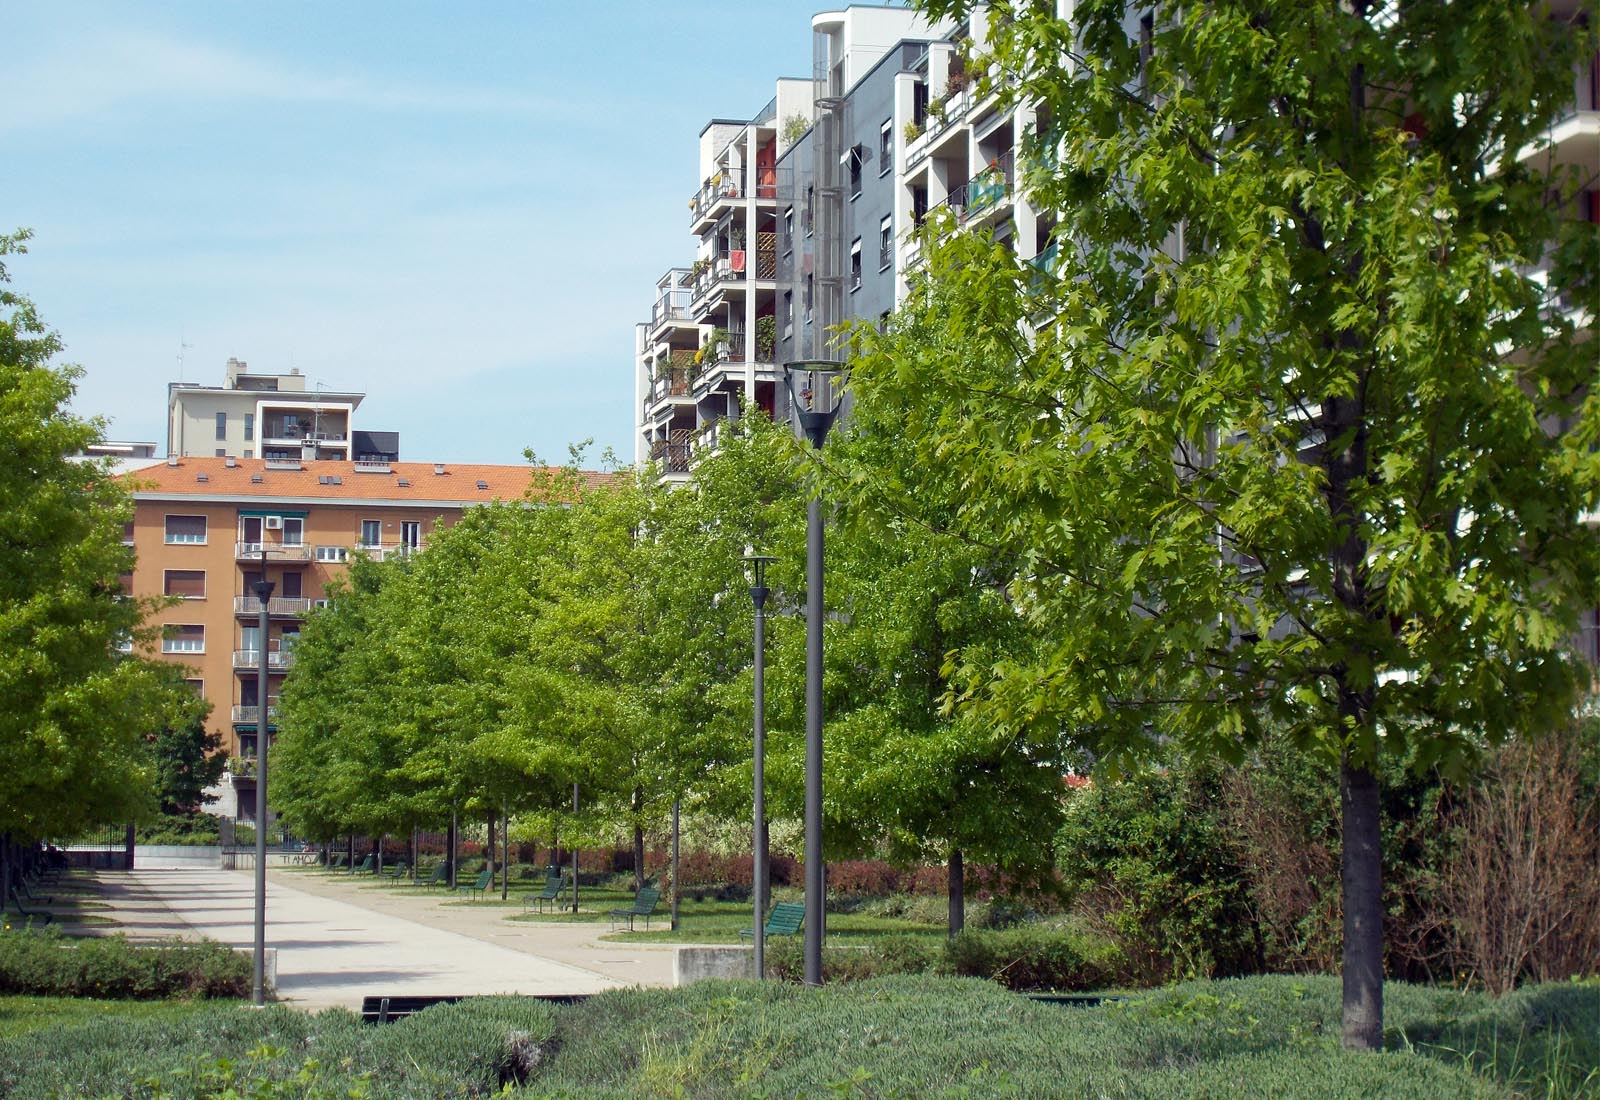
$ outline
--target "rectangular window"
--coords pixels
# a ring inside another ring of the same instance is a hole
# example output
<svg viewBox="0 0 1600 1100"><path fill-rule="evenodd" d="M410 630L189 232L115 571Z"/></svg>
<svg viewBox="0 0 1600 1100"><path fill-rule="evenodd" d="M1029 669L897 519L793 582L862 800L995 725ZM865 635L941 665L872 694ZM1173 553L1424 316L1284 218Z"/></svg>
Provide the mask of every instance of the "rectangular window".
<svg viewBox="0 0 1600 1100"><path fill-rule="evenodd" d="M782 302L781 322L783 327L783 333L785 337L792 335L794 316L793 291L784 291Z"/></svg>
<svg viewBox="0 0 1600 1100"><path fill-rule="evenodd" d="M243 452L243 456L245 459L249 459L253 458L253 449L249 448L245 448Z"/></svg>
<svg viewBox="0 0 1600 1100"><path fill-rule="evenodd" d="M381 544L381 521L374 519L363 519L360 526L360 540L358 545L362 548L378 548Z"/></svg>
<svg viewBox="0 0 1600 1100"><path fill-rule="evenodd" d="M204 598L206 593L206 575L204 570L183 570L169 569L164 571L164 582L163 591L164 595L195 599Z"/></svg>
<svg viewBox="0 0 1600 1100"><path fill-rule="evenodd" d="M248 442L254 440L254 432L255 414L251 413L247 413L243 415L244 440Z"/></svg>
<svg viewBox="0 0 1600 1100"><path fill-rule="evenodd" d="M880 131L880 175L886 173L893 167L894 151L893 128L893 118L883 121Z"/></svg>
<svg viewBox="0 0 1600 1100"><path fill-rule="evenodd" d="M218 440L226 440L227 436L227 414L224 412L219 412L215 414L215 438Z"/></svg>
<svg viewBox="0 0 1600 1100"><path fill-rule="evenodd" d="M805 277L802 289L802 305L804 313L804 322L808 324L812 321L813 305L814 273L808 272Z"/></svg>
<svg viewBox="0 0 1600 1100"><path fill-rule="evenodd" d="M862 284L863 267L862 262L862 239L858 237L853 241L851 246L849 266L851 291L859 290Z"/></svg>
<svg viewBox="0 0 1600 1100"><path fill-rule="evenodd" d="M420 532L421 526L420 521L401 521L401 545L406 548L414 550L420 548Z"/></svg>
<svg viewBox="0 0 1600 1100"><path fill-rule="evenodd" d="M786 253L791 252L794 229L794 208L791 204L784 212L782 223L782 250Z"/></svg>
<svg viewBox="0 0 1600 1100"><path fill-rule="evenodd" d="M184 682L197 696L204 697L204 680L199 678L187 678Z"/></svg>
<svg viewBox="0 0 1600 1100"><path fill-rule="evenodd" d="M287 547L297 547L303 545L303 533L304 523L303 519L296 517L283 517L282 544Z"/></svg>
<svg viewBox="0 0 1600 1100"><path fill-rule="evenodd" d="M204 653L204 625L173 625L165 628L162 645L162 653L186 653L197 654Z"/></svg>
<svg viewBox="0 0 1600 1100"><path fill-rule="evenodd" d="M258 625L246 625L241 628L240 650L244 652L258 654L260 650L260 629Z"/></svg>
<svg viewBox="0 0 1600 1100"><path fill-rule="evenodd" d="M808 184L805 191L805 198L802 218L804 231L808 236L812 235L814 222L814 206L815 190L814 186Z"/></svg>
<svg viewBox="0 0 1600 1100"><path fill-rule="evenodd" d="M135 537L135 530L134 523L130 521L123 525L123 536L122 541L125 546L130 546L134 545Z"/></svg>
<svg viewBox="0 0 1600 1100"><path fill-rule="evenodd" d="M880 269L886 269L892 264L894 256L894 243L892 223L892 215L884 215L880 222L879 242L880 246Z"/></svg>
<svg viewBox="0 0 1600 1100"><path fill-rule="evenodd" d="M848 166L850 195L852 199L859 197L862 189L862 168L864 156L864 148L858 143L850 149L846 155Z"/></svg>
<svg viewBox="0 0 1600 1100"><path fill-rule="evenodd" d="M165 543L170 544L202 544L206 543L207 521L205 516L181 515L166 515L165 520Z"/></svg>
<svg viewBox="0 0 1600 1100"><path fill-rule="evenodd" d="M300 598L302 594L302 574L298 571L286 571L282 577L280 587L280 595L285 598Z"/></svg>
<svg viewBox="0 0 1600 1100"><path fill-rule="evenodd" d="M214 450L214 457L224 457L228 454L226 448L219 447ZM205 480L205 476L201 475L201 480Z"/></svg>
<svg viewBox="0 0 1600 1100"><path fill-rule="evenodd" d="M318 545L315 552L315 560L324 563L342 563L348 560L348 548L342 546Z"/></svg>

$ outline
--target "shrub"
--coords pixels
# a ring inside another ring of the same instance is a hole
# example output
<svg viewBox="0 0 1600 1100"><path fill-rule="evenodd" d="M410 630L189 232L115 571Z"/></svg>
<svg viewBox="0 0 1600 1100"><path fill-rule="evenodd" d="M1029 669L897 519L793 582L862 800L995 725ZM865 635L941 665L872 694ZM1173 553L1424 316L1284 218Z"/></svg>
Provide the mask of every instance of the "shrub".
<svg viewBox="0 0 1600 1100"><path fill-rule="evenodd" d="M173 997L243 997L251 988L251 959L213 941L190 942L177 940L155 945L134 945L121 936L72 941L49 929L0 935L0 993L79 997L146 999Z"/></svg>
<svg viewBox="0 0 1600 1100"><path fill-rule="evenodd" d="M1251 931L1254 927L1238 853L1218 806L1218 780L1214 773L1195 771L1147 774L1072 792L1067 818L1057 837L1058 862L1067 888L1076 896L1079 910L1119 944L1135 979L1154 984L1177 977L1237 974L1259 969L1259 950Z"/></svg>
<svg viewBox="0 0 1600 1100"><path fill-rule="evenodd" d="M1122 957L1114 944L1081 931L1036 924L996 931L967 929L945 943L939 966L942 972L958 976L990 979L1012 990L1080 991L1101 988L1116 981L1122 968Z"/></svg>

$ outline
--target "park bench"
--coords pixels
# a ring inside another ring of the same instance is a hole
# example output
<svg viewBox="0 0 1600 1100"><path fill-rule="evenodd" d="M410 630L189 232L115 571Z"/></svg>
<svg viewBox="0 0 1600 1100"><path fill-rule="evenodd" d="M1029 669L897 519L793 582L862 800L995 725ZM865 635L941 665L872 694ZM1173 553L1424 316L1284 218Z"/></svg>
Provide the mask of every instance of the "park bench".
<svg viewBox="0 0 1600 1100"><path fill-rule="evenodd" d="M383 870L382 874L392 880L397 882L403 879L408 867L406 861L400 860L390 865Z"/></svg>
<svg viewBox="0 0 1600 1100"><path fill-rule="evenodd" d="M377 1024L388 1023L411 1015L438 1004L453 1004L471 997L461 995L395 995L391 996L369 996L362 998L361 1017L363 1022ZM522 999L536 999L555 1005L567 1006L580 1003L588 999L589 994L519 994Z"/></svg>
<svg viewBox="0 0 1600 1100"><path fill-rule="evenodd" d="M13 889L32 903L43 905L54 904L54 896L36 896L31 888L26 875L19 877Z"/></svg>
<svg viewBox="0 0 1600 1100"><path fill-rule="evenodd" d="M619 923L625 923L628 930L633 931L635 918L644 917L648 931L650 920L660 899L660 890L653 887L646 887L637 893L631 908L619 908L610 910L609 916L614 929Z"/></svg>
<svg viewBox="0 0 1600 1100"><path fill-rule="evenodd" d="M775 904L763 928L763 938L777 936L792 936L798 934L804 920L804 904L796 902L780 902ZM740 939L753 939L754 933L753 928L746 928L739 931Z"/></svg>
<svg viewBox="0 0 1600 1100"><path fill-rule="evenodd" d="M447 886L449 881L450 865L448 860L441 860L434 868L429 878L420 884L426 888L443 885Z"/></svg>
<svg viewBox="0 0 1600 1100"><path fill-rule="evenodd" d="M45 925L52 923L54 915L43 910L35 909L30 909L24 901L17 888L13 886L11 890L11 898L16 914L30 922L36 920Z"/></svg>
<svg viewBox="0 0 1600 1100"><path fill-rule="evenodd" d="M327 865L327 871L333 871L338 870L342 868L347 858L347 854L342 852L333 855Z"/></svg>
<svg viewBox="0 0 1600 1100"><path fill-rule="evenodd" d="M493 881L493 871L487 868L477 876L473 883L457 886L457 892L469 892L484 895Z"/></svg>
<svg viewBox="0 0 1600 1100"><path fill-rule="evenodd" d="M368 873L372 870L373 860L373 856L369 853L360 864L353 867L350 873L355 874L363 874Z"/></svg>
<svg viewBox="0 0 1600 1100"><path fill-rule="evenodd" d="M552 872L547 877L547 882L540 893L528 893L523 897L524 910L535 906L539 912L543 912L546 904L554 908L557 901L567 893L567 878L559 872Z"/></svg>

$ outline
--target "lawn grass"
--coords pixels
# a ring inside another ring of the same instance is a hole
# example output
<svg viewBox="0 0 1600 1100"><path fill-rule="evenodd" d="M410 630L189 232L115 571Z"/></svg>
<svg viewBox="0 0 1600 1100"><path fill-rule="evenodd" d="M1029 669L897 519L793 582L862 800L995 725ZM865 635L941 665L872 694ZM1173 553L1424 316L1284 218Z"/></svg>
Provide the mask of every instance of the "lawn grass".
<svg viewBox="0 0 1600 1100"><path fill-rule="evenodd" d="M110 1019L122 1020L179 1019L217 1002L114 1000L13 995L0 997L0 1038L21 1035L32 1031L69 1027L91 1021Z"/></svg>
<svg viewBox="0 0 1600 1100"><path fill-rule="evenodd" d="M642 918L636 918L636 929L630 933L623 927L601 938L608 942L681 943L741 943L740 930L751 928L755 912L749 901L719 901L709 896L699 901L687 896L680 901L679 929L670 929L670 899L664 897L651 919L648 931ZM944 936L945 926L882 916L856 913L829 913L826 925L829 942L864 940L889 935ZM536 923L611 922L610 909L630 907L634 893L596 888L580 891L580 913L521 913L506 918L513 921ZM504 905L521 909L522 901L515 896Z"/></svg>

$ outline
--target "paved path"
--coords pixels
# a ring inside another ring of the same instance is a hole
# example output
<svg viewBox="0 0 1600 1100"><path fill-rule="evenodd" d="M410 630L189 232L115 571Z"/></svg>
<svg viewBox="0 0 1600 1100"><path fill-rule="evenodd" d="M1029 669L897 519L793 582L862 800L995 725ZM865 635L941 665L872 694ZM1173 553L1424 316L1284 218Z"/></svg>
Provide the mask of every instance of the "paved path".
<svg viewBox="0 0 1600 1100"><path fill-rule="evenodd" d="M504 922L503 918L517 910L488 905L446 904L450 899L405 887L368 885L333 876L274 870L268 876L267 947L277 949L278 997L301 1007L358 1006L362 996L380 994L590 993L632 984L663 985L671 983L672 955L670 946L599 943L605 925ZM203 935L245 949L253 943L253 877L251 872L191 869L101 873L102 895L127 933L138 938Z"/></svg>

